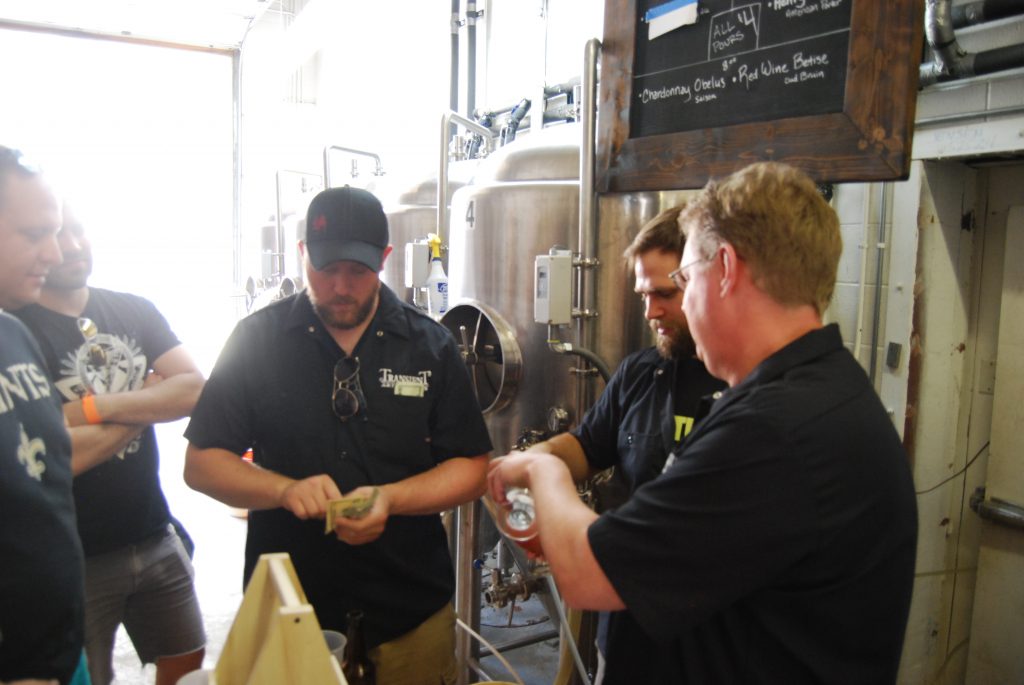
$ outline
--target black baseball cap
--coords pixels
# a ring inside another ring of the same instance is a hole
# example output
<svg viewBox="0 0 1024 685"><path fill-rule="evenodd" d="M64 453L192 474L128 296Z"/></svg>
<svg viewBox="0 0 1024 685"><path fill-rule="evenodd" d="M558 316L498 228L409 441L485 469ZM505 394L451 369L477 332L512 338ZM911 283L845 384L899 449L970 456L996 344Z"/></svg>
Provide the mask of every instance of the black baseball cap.
<svg viewBox="0 0 1024 685"><path fill-rule="evenodd" d="M358 262L375 271L379 271L382 265L383 254L389 242L388 223L380 201L368 191L348 186L326 189L315 196L308 207L304 239L308 256L313 267L319 271L331 263L342 260Z"/></svg>

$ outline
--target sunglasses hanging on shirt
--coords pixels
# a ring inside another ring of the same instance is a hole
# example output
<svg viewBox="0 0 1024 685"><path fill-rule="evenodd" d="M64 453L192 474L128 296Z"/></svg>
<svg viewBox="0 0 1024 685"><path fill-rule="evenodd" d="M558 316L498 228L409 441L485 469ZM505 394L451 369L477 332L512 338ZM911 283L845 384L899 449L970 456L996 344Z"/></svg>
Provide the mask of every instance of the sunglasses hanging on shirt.
<svg viewBox="0 0 1024 685"><path fill-rule="evenodd" d="M359 358L346 356L339 360L334 367L332 393L331 397L332 409L337 417L343 421L346 421L357 414L361 407L366 407L366 401L361 386L359 376Z"/></svg>

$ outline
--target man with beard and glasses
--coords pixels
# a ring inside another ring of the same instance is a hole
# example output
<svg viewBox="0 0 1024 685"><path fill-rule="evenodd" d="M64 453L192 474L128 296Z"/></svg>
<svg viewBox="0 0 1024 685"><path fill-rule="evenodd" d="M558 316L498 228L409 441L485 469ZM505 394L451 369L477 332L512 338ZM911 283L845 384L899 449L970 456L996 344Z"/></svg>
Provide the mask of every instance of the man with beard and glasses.
<svg viewBox="0 0 1024 685"><path fill-rule="evenodd" d="M439 513L481 496L491 444L463 361L451 332L425 314L403 302L378 279L390 249L386 217L379 201L370 192L345 186L322 191L311 201L300 246L306 289L257 311L240 322L227 342L206 385L187 430L186 482L192 487L230 505L250 509L243 579L248 582L260 554L287 551L322 628L345 631L348 611L362 610L364 631L380 684L453 683L457 672L454 660L453 568ZM370 512L357 518L340 515L326 523L335 535L324 535L328 501L345 496L371 498ZM252 447L253 464L239 458Z"/></svg>
<svg viewBox="0 0 1024 685"><path fill-rule="evenodd" d="M601 508L615 505L661 473L667 459L709 407L715 393L727 387L725 383L711 376L697 356L681 306L682 294L668 275L678 267L685 240L677 222L682 206L666 210L644 225L623 256L631 263L635 276L635 291L644 300L644 315L656 337L656 345L629 355L622 362L598 400L575 429L532 446L528 451L552 453L565 461L577 483L611 467L616 467L608 486L602 489ZM643 639L627 612L601 615L598 630L599 653L604 654L609 640L621 644Z"/></svg>
<svg viewBox="0 0 1024 685"><path fill-rule="evenodd" d="M142 662L156 664L156 685L172 685L187 673L202 666L206 637L193 581L194 570L176 531L159 479L159 453L153 424L177 420L190 414L204 383L202 374L154 304L139 296L88 286L93 264L91 245L75 212L65 203L58 241L64 262L50 269L37 304L31 304L14 312L37 337L61 400L74 442L71 462L79 535L85 555L85 647L93 685L105 685L114 679L112 656L117 629L123 623ZM81 427L99 426L121 433L122 439L101 449L80 450Z"/></svg>
<svg viewBox="0 0 1024 685"><path fill-rule="evenodd" d="M533 496L539 539L567 604L579 608L626 611L647 645L608 645L606 685L641 683L879 684L896 683L913 587L918 523L912 475L900 437L863 368L844 346L838 326L822 320L833 294L842 247L838 217L807 175L786 165L762 161L706 184L679 216L687 240L678 267L672 273L699 357L711 372L729 384L660 474L614 511L598 515L580 502L566 464L552 455L526 453L496 460L489 473L490 495L505 504L507 487L529 487Z"/></svg>

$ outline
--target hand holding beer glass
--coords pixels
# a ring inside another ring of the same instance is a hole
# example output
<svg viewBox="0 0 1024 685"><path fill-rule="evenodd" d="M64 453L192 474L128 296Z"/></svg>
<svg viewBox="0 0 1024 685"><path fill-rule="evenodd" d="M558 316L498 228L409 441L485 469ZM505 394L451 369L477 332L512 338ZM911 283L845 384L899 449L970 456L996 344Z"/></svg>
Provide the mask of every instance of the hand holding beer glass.
<svg viewBox="0 0 1024 685"><path fill-rule="evenodd" d="M526 457L522 455L513 455L492 460L488 476L488 490L483 500L499 530L504 536L514 541L527 551L531 557L543 557L543 551L541 547L536 524L536 514L533 497L527 487L513 484L505 480L523 469L516 469L517 461L526 461Z"/></svg>

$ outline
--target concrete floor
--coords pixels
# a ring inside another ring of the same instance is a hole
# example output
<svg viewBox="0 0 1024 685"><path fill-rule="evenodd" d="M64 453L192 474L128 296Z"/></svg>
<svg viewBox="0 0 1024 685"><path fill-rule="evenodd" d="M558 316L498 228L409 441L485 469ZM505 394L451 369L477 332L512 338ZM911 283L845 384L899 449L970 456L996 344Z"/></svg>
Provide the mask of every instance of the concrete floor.
<svg viewBox="0 0 1024 685"><path fill-rule="evenodd" d="M242 599L241 576L247 521L233 515L225 505L189 489L183 482L182 474L186 441L181 435L187 423L177 422L156 427L161 453L161 476L163 488L173 513L187 528L196 545L194 561L197 588L208 638L204 668L214 667ZM489 641L499 646L515 640L552 631L552 626L538 600L533 598L512 608L494 609L483 607L481 614L481 634ZM550 638L531 645L502 652L526 685L551 685L558 666L558 639ZM114 657L115 685L151 685L155 680L155 666L142 667L123 628L118 633ZM486 657L480 662L493 679L510 678L505 668L493 657Z"/></svg>

